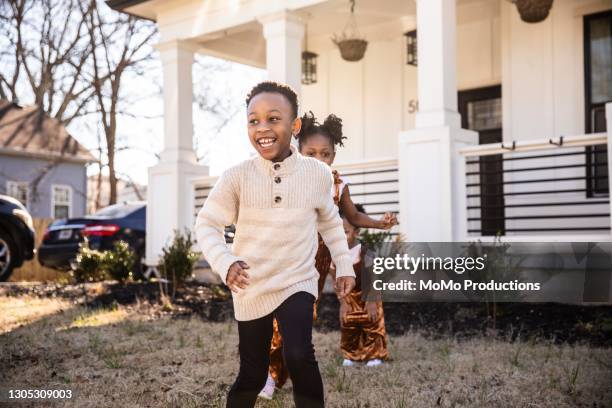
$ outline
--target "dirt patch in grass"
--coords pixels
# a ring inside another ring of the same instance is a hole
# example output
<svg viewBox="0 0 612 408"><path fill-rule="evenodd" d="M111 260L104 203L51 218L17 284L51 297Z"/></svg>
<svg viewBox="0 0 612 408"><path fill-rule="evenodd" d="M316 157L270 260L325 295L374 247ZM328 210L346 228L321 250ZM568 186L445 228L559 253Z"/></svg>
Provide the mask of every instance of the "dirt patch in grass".
<svg viewBox="0 0 612 408"><path fill-rule="evenodd" d="M75 396L72 400L63 402L25 403L18 406L141 407L222 407L228 389L235 377L238 367L236 324L232 321L210 322L195 314L189 317L177 319L170 315L149 314L144 303L103 307L87 307L64 299L24 296L0 297L0 315L13 314L20 316L18 325L13 321L0 337L0 384L23 388L71 388ZM328 407L400 407L513 406L566 407L575 406L612 407L612 348L583 344L561 344L540 339L516 342L499 337L473 336L462 338L455 336L425 336L415 329L408 329L402 335L389 335L390 361L379 367L342 367L339 351L339 332L316 330L313 338L324 383ZM293 407L290 383L271 402L258 402L258 408Z"/></svg>
<svg viewBox="0 0 612 408"><path fill-rule="evenodd" d="M484 336L495 336L513 340L543 339L559 343L585 343L596 346L612 346L612 306L584 306L546 303L540 304L512 303L498 303L495 322L488 314L484 303L386 303L384 307L387 332L397 336L414 330L429 338L451 337L462 339ZM159 285L155 283L132 283L122 284L110 282L103 282L79 285L37 284L0 284L0 296L23 296L59 299L75 304L93 308L121 306L137 310L142 314L158 317L162 316L183 317L198 316L208 321L221 322L233 320L233 309L230 294L223 286L199 284L191 281L178 289L176 298L171 307L159 303ZM333 294L323 294L319 304L319 318L315 327L322 331L334 331L339 329L338 312L338 301Z"/></svg>

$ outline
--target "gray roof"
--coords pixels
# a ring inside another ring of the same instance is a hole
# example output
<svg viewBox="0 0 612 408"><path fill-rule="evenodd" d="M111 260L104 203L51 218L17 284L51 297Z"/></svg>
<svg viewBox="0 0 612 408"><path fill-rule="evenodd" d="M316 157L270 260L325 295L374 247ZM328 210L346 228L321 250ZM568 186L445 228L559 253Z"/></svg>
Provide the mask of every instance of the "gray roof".
<svg viewBox="0 0 612 408"><path fill-rule="evenodd" d="M58 120L50 117L41 109L36 106L21 107L15 103L0 99L0 153L5 154L46 158L58 158L69 161L90 162L96 161L95 157L83 146L75 140Z"/></svg>

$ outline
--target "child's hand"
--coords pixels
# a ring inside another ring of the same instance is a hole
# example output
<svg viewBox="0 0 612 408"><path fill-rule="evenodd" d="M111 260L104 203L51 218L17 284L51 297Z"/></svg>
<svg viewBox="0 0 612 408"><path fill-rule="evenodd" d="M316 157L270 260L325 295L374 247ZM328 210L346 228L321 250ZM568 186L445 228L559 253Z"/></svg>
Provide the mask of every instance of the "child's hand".
<svg viewBox="0 0 612 408"><path fill-rule="evenodd" d="M376 302L372 301L366 301L365 307L369 318L371 322L377 321L376 320L378 316L378 310Z"/></svg>
<svg viewBox="0 0 612 408"><path fill-rule="evenodd" d="M351 305L347 302L341 299L340 304L340 318L341 324L345 324L347 315L352 311L352 309Z"/></svg>
<svg viewBox="0 0 612 408"><path fill-rule="evenodd" d="M336 283L335 288L338 299L342 299L350 293L355 286L356 282L354 277L348 276L344 276L336 279Z"/></svg>
<svg viewBox="0 0 612 408"><path fill-rule="evenodd" d="M383 216L379 222L380 224L380 229L388 230L397 224L397 219L395 214L390 212L386 212Z"/></svg>
<svg viewBox="0 0 612 408"><path fill-rule="evenodd" d="M233 292L237 293L239 289L245 289L249 284L249 274L245 271L251 267L243 261L235 261L230 267L226 279L226 283L229 288Z"/></svg>

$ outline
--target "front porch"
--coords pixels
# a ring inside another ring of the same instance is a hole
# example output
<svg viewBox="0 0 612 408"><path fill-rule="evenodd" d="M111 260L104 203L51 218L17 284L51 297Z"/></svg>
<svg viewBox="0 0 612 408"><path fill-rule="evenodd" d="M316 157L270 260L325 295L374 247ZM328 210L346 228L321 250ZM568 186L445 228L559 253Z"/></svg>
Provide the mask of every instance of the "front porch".
<svg viewBox="0 0 612 408"><path fill-rule="evenodd" d="M299 92L302 110L312 110L319 118L332 112L343 118L347 144L338 153L335 166L350 184L354 201L363 203L370 214L399 211L400 224L393 231L412 241L453 241L489 239L498 232L514 240L610 240L610 202L602 183L611 175L600 146L610 146L610 133L589 133L585 103L583 17L611 9L603 0L556 0L547 19L537 24L524 23L510 0L462 0L357 0L355 14L360 31L369 43L363 61L344 62L329 38L341 31L349 16L349 2L341 0L233 1L166 1L134 1L123 10L158 21L161 38L158 47L164 70L165 146L160 164L150 170L148 215L147 262L153 265L173 229L193 226L193 217L217 178L197 163L193 154L191 64L196 52L268 69L269 78L289 84ZM479 129L462 124L457 92L493 86L501 86L498 109L499 141L479 145ZM301 85L301 53L305 46L317 54L318 81L310 85ZM418 34L418 66L406 64L406 33L415 29ZM612 120L612 105L607 105L607 121Z"/></svg>
<svg viewBox="0 0 612 408"><path fill-rule="evenodd" d="M456 172L465 181L456 188L454 202L463 202L465 206L457 208L457 218L463 225L460 241L492 241L498 233L507 242L609 241L611 228L610 215L612 211L609 195L588 188L587 184L611 178L609 165L599 162L596 176L588 176L595 167L593 157L602 153L601 147L611 148L612 135L607 132L519 142L476 145L462 148L456 154L458 160ZM400 213L400 185L398 159L382 159L342 164L334 167L351 186L351 195L354 201L363 204L370 215L379 216L388 211ZM217 180L216 176L191 178L192 188L193 220ZM426 230L430 221L422 215L428 210L424 209L409 219L422 225L413 225L412 230ZM491 181L485 178L497 172L487 169L492 160L503 163L500 179ZM424 197L406 187L406 194L422 199L424 208L431 205ZM393 235L408 230L400 225L393 229ZM612 110L612 104L608 104L608 110Z"/></svg>

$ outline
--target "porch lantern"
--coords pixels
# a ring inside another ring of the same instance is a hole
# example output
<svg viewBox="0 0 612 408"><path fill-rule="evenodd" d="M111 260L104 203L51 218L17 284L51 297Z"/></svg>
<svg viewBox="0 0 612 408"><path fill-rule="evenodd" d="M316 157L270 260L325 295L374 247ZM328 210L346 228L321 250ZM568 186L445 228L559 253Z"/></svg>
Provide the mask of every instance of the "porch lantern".
<svg viewBox="0 0 612 408"><path fill-rule="evenodd" d="M404 34L406 38L406 61L407 65L418 66L417 45L417 32L415 29Z"/></svg>
<svg viewBox="0 0 612 408"><path fill-rule="evenodd" d="M317 82L317 60L318 54L308 51L302 51L302 76L301 83L305 85L313 84Z"/></svg>
<svg viewBox="0 0 612 408"><path fill-rule="evenodd" d="M313 84L317 82L317 59L318 55L314 52L308 51L308 45L307 41L308 35L308 28L306 24L305 31L305 37L304 50L302 53L302 72L301 83L305 85Z"/></svg>
<svg viewBox="0 0 612 408"><path fill-rule="evenodd" d="M350 0L351 5L350 10L350 17L341 35L334 35L332 42L339 48L342 58L347 61L353 62L361 60L364 56L368 42L360 36L357 26L354 14L355 0Z"/></svg>
<svg viewBox="0 0 612 408"><path fill-rule="evenodd" d="M528 23L537 23L542 21L546 19L552 6L553 0L511 0L516 6L522 20Z"/></svg>

